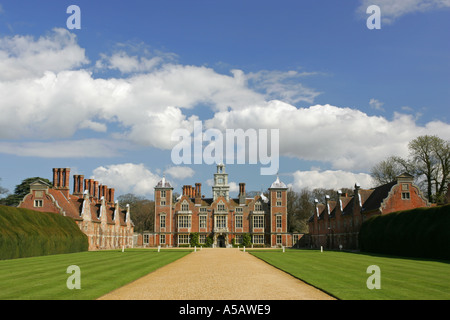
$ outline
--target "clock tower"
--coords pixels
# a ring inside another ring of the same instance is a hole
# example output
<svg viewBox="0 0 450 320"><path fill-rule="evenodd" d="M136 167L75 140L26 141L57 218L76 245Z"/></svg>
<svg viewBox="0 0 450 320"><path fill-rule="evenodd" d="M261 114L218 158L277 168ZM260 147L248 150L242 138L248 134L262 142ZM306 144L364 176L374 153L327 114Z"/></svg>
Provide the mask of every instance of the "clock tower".
<svg viewBox="0 0 450 320"><path fill-rule="evenodd" d="M225 171L225 165L223 164L218 164L217 167L217 171L214 175L214 184L212 188L213 197L213 201L216 201L219 196L224 196L227 202L229 199L229 194L228 175Z"/></svg>

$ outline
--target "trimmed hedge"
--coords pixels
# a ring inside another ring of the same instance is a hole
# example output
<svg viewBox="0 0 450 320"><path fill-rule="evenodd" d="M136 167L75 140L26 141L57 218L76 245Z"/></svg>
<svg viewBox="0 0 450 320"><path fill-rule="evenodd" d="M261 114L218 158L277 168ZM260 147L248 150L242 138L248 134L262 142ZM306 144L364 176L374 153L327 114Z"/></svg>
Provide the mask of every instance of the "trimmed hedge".
<svg viewBox="0 0 450 320"><path fill-rule="evenodd" d="M385 215L375 216L369 219L362 224L359 235L360 247L361 251L367 252L414 257L440 259L450 259L450 205L426 208L420 208L409 210L396 212Z"/></svg>
<svg viewBox="0 0 450 320"><path fill-rule="evenodd" d="M73 219L53 213L39 212L31 210L0 205L0 259L10 259L37 256L87 251L89 246L87 237L79 228Z"/></svg>

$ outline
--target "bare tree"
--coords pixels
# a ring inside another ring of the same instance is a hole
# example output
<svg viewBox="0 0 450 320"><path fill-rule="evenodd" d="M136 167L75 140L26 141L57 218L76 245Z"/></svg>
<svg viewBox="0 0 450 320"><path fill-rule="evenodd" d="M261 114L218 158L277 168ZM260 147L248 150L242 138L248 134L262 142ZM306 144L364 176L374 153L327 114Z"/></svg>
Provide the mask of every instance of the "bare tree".
<svg viewBox="0 0 450 320"><path fill-rule="evenodd" d="M397 176L398 176L405 171L406 162L402 161L399 157L394 156L390 156L385 160L383 160L374 166L371 170L370 174L376 183L377 185L381 185L389 183L395 180Z"/></svg>
<svg viewBox="0 0 450 320"><path fill-rule="evenodd" d="M408 146L410 153L407 159L396 156L392 156L374 166L371 171L371 175L379 185L387 183L394 180L396 176L404 172L407 172L415 176L416 182L422 188L431 202L442 202L445 196L450 175L450 142L435 136L423 135L409 142Z"/></svg>
<svg viewBox="0 0 450 320"><path fill-rule="evenodd" d="M436 136L424 135L426 136L420 136L410 142L408 146L410 150L411 161L415 168L416 174L425 176L427 195L429 200L435 202L441 201L445 191L449 177L450 147L448 142ZM433 183L434 185L434 195L433 192Z"/></svg>

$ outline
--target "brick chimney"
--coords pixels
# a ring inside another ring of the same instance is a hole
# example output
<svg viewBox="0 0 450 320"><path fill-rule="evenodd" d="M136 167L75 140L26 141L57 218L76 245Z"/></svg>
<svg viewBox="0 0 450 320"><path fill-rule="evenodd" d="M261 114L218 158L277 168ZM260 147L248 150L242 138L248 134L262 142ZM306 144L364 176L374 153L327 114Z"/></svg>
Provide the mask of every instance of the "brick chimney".
<svg viewBox="0 0 450 320"><path fill-rule="evenodd" d="M94 180L93 183L93 197L97 199L100 199L98 192L98 190L99 182Z"/></svg>
<svg viewBox="0 0 450 320"><path fill-rule="evenodd" d="M114 202L114 197L115 189L113 188L109 188L107 191L107 202L111 204L115 203Z"/></svg>
<svg viewBox="0 0 450 320"><path fill-rule="evenodd" d="M79 196L80 196L83 194L83 190L84 176L82 175L75 175L73 176L74 180L74 185L73 194Z"/></svg>
<svg viewBox="0 0 450 320"><path fill-rule="evenodd" d="M239 203L240 205L244 205L245 203L246 192L245 191L245 183L239 183Z"/></svg>
<svg viewBox="0 0 450 320"><path fill-rule="evenodd" d="M59 189L64 194L67 199L69 198L70 190L69 191L70 177L70 168L53 168L53 186L55 189Z"/></svg>
<svg viewBox="0 0 450 320"><path fill-rule="evenodd" d="M195 204L196 204L200 205L201 203L201 183L196 183L195 186Z"/></svg>

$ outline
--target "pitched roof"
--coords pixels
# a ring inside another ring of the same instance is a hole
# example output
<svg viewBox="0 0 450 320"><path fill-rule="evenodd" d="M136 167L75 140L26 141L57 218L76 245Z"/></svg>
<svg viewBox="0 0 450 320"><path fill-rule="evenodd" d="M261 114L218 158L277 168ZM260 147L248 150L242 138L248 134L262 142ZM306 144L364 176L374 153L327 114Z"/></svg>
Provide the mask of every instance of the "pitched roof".
<svg viewBox="0 0 450 320"><path fill-rule="evenodd" d="M287 188L286 184L280 181L278 175L277 178L272 184L270 188L273 189L283 188L287 189Z"/></svg>
<svg viewBox="0 0 450 320"><path fill-rule="evenodd" d="M397 181L393 181L393 182L379 186L379 187L374 188L370 195L365 202L363 202L362 212L367 212L379 209L380 208L383 201L388 195L393 186L397 185Z"/></svg>

